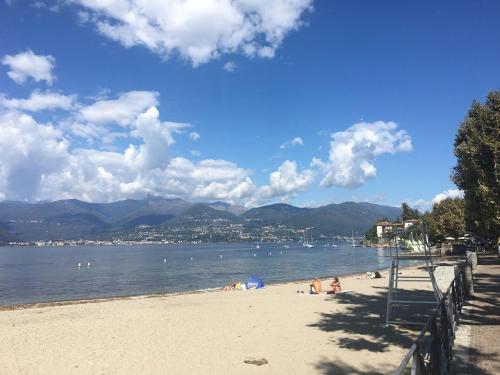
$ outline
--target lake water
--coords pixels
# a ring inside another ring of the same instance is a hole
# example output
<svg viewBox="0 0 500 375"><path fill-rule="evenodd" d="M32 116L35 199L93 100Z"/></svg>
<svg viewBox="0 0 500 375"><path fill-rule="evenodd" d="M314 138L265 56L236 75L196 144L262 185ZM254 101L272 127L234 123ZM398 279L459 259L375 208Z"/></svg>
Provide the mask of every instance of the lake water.
<svg viewBox="0 0 500 375"><path fill-rule="evenodd" d="M224 243L220 244L176 245L109 246L58 247L0 247L0 305L84 299L196 290L220 287L234 280L246 280L249 274L258 275L267 283L306 279L318 276L331 276L386 268L391 265L388 250L369 248L353 248L347 243L332 247L317 245L313 248L305 248L298 244L290 244L288 249L281 244L261 244L258 250L254 244L243 243L239 244ZM411 265L417 262L409 260L399 263ZM79 261L83 266L78 268Z"/></svg>

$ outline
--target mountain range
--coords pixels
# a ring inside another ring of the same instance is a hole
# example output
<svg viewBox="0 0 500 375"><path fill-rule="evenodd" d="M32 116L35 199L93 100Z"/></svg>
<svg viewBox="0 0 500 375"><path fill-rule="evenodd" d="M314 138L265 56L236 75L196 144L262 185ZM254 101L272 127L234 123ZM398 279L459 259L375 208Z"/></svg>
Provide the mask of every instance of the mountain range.
<svg viewBox="0 0 500 375"><path fill-rule="evenodd" d="M243 224L256 230L269 225L284 225L296 228L314 227L315 233L349 235L352 231L363 233L372 226L375 221L381 218L395 219L401 212L400 208L367 203L348 202L337 204L331 204L315 208L303 208L285 204L275 204L254 208L248 210L243 207L222 202L194 203L179 199L170 199L155 197L149 197L142 200L126 200L109 203L89 203L74 199L46 202L30 203L14 201L0 201L0 241L30 241L43 240L96 239L108 237L113 234L128 233L142 227L162 228L166 231L173 227L195 228L201 222L221 222L229 224Z"/></svg>

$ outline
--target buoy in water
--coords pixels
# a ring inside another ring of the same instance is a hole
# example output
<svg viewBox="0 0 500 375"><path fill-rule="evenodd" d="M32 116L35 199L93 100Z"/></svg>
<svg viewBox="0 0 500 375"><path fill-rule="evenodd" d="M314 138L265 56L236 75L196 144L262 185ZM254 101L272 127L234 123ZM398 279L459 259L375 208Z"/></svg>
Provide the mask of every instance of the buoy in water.
<svg viewBox="0 0 500 375"><path fill-rule="evenodd" d="M223 255L219 255L220 259L224 258L223 257Z"/></svg>
<svg viewBox="0 0 500 375"><path fill-rule="evenodd" d="M77 268L81 268L81 266L82 266L80 262L79 262L77 266L79 267Z"/></svg>
<svg viewBox="0 0 500 375"><path fill-rule="evenodd" d="M167 261L165 257L163 260L163 263L167 263L165 262Z"/></svg>
<svg viewBox="0 0 500 375"><path fill-rule="evenodd" d="M194 258L192 257L190 257L190 259L192 262Z"/></svg>
<svg viewBox="0 0 500 375"><path fill-rule="evenodd" d="M269 252L269 256L272 256L272 252Z"/></svg>
<svg viewBox="0 0 500 375"><path fill-rule="evenodd" d="M256 257L256 253L254 253L253 256Z"/></svg>
<svg viewBox="0 0 500 375"><path fill-rule="evenodd" d="M87 262L87 267L89 268L91 264L90 262Z"/></svg>

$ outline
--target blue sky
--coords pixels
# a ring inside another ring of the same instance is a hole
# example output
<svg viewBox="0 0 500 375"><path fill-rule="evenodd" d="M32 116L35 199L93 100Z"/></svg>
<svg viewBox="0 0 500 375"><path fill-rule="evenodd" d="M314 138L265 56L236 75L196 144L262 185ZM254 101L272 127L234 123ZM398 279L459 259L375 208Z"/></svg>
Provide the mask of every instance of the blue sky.
<svg viewBox="0 0 500 375"><path fill-rule="evenodd" d="M0 159L0 199L40 200L75 197L86 200L105 201L155 194L197 200L223 200L250 205L284 201L299 205L314 205L351 200L397 205L404 200L425 208L437 194L455 188L448 178L455 161L452 151L455 132L474 99L483 101L488 92L499 88L500 46L499 42L500 4L496 1L403 2L399 1L314 1L276 2L278 10L268 11L259 1L241 0L224 7L209 1L202 12L194 1L191 9L176 10L177 0L171 1L157 30L122 20L120 5L154 25L155 12L141 13L137 3L156 3L136 0L110 2L108 9L91 0L30 2L12 0L0 4L0 107L3 146L13 149ZM126 120L103 118L98 102L119 106L129 92L140 92L144 105L132 110ZM30 51L53 63L44 77L23 68L15 57ZM27 99L35 92L46 96L54 93L71 99L71 104L33 107L15 100ZM260 17L237 42L232 39L249 24L237 24L238 15ZM16 81L6 73L21 69L26 76ZM186 28L171 28L180 18L188 20ZM353 152L346 160L346 147ZM94 134L81 136L90 128Z"/></svg>

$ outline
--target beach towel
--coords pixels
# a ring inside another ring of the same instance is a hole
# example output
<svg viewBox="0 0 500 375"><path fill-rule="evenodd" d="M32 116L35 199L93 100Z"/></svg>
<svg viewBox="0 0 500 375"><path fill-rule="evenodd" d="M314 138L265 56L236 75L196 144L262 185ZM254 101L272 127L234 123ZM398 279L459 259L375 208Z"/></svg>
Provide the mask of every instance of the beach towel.
<svg viewBox="0 0 500 375"><path fill-rule="evenodd" d="M346 290L347 291L342 291L334 294L330 294L326 292L314 293L299 293L299 291L297 291L298 294L302 296L309 296L316 297L320 296L325 297L334 297L341 294L348 294L352 293L352 291Z"/></svg>

